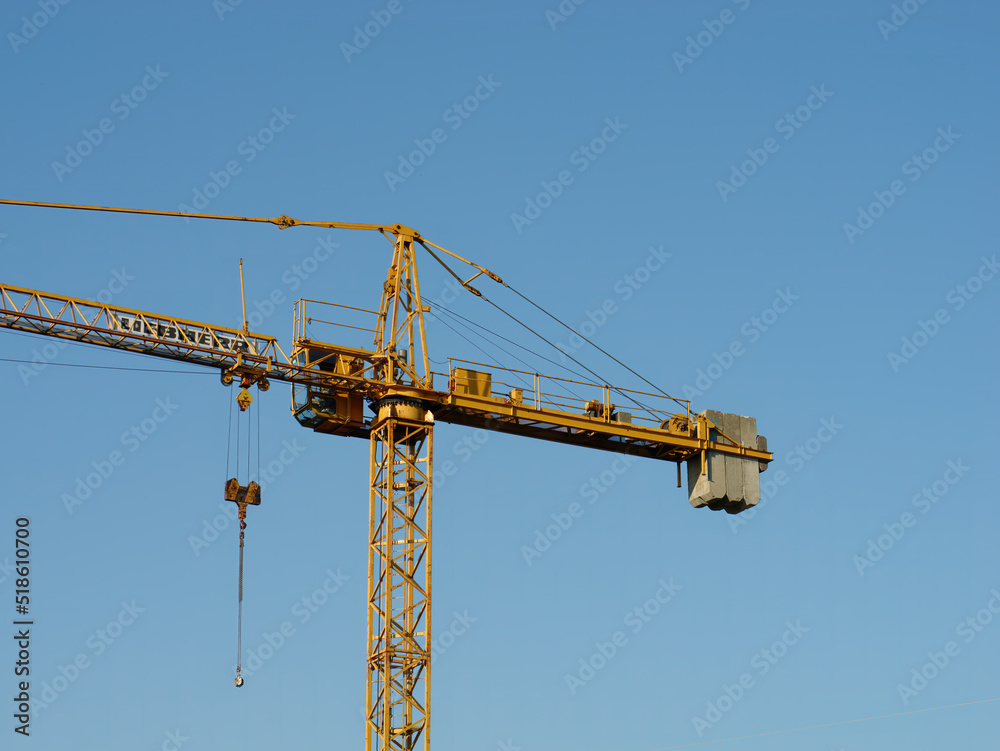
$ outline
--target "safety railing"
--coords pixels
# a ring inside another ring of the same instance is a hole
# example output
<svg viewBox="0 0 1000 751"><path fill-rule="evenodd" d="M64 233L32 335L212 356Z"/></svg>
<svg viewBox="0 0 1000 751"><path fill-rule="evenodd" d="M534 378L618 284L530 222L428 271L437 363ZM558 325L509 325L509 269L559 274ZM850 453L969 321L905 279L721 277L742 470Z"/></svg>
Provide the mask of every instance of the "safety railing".
<svg viewBox="0 0 1000 751"><path fill-rule="evenodd" d="M449 391L456 391L456 369L465 368L470 371L489 375L489 397L510 404L523 404L538 410L548 409L579 414L587 414L608 422L631 422L659 428L665 422L679 414L691 420L690 401L653 393L551 376L455 358L448 358L449 372L443 375L449 384Z"/></svg>
<svg viewBox="0 0 1000 751"><path fill-rule="evenodd" d="M338 342L357 349L372 350L375 338L378 313L370 310L341 304L308 299L296 300L293 328L293 338L296 343L304 339L316 341ZM330 320L338 317L341 320Z"/></svg>

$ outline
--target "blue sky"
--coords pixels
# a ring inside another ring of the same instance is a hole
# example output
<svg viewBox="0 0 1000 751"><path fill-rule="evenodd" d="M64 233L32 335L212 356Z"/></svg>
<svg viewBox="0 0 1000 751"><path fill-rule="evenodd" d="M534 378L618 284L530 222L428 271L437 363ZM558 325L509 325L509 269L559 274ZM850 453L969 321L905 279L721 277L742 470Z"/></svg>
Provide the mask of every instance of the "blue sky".
<svg viewBox="0 0 1000 751"><path fill-rule="evenodd" d="M623 469L611 454L438 425L435 455L458 469L436 483L434 621L442 645L433 667L434 749L732 749L740 751L982 747L997 735L997 688L1000 636L994 488L998 289L996 233L996 6L984 2L664 3L295 3L69 4L18 1L4 5L0 198L256 216L408 224L437 243L488 267L665 390L691 399L694 407L753 415L775 454L759 509L736 517L690 508L670 466L640 461ZM13 612L15 519L32 519L32 694L55 685L20 744L35 749L358 747L363 743L367 444L313 434L290 418L285 385L259 396L261 460L275 470L247 527L244 660L271 654L234 690L237 528L220 511L231 396L214 375L62 367L71 364L192 371L181 365L0 331L0 357L37 363L0 362L5 410L0 589L4 618ZM362 233L0 207L1 281L212 323L240 326L239 257L257 330L291 346L292 301L301 297L376 307L389 258L385 240ZM467 294L449 307L541 353L546 345ZM500 289L481 285L485 293L567 348L570 334ZM81 505L67 509L61 497L117 450L125 459ZM430 357L480 359L484 354L439 324L430 328ZM591 348L574 355L615 384L642 389L642 382ZM448 277L423 257L423 294L448 303ZM575 504L584 510L544 551L537 540ZM13 695L15 651L6 639L2 692ZM9 702L2 733L14 734Z"/></svg>

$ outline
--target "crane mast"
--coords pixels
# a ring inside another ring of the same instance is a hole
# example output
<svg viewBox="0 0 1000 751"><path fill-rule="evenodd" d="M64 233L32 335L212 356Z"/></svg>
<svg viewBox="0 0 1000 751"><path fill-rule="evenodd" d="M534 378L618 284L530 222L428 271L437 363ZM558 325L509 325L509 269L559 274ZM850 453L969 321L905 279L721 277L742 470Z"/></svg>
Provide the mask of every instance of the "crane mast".
<svg viewBox="0 0 1000 751"><path fill-rule="evenodd" d="M217 368L225 385L237 378L266 390L271 379L292 384L292 410L299 423L320 433L365 438L370 442L367 639L366 751L430 751L430 716L433 424L440 421L677 463L677 481L681 486L681 463L687 462L690 503L735 514L759 501L759 474L773 458L752 418L713 412L691 413L689 403L659 395L505 369L496 378L480 364L449 360L446 390L436 389L426 346L424 315L415 255L418 244L438 258L416 231L404 226L299 222L284 216L274 220L212 216L208 218L269 222L283 228L298 224L379 231L393 242L393 255L374 322L372 350L311 339L306 301L296 302L293 354L286 356L274 337L60 295L0 283L0 327ZM463 286L479 295L467 282L483 273L500 282L495 274L429 242L435 248L479 269ZM587 397L568 396L559 390L568 383L591 390ZM175 216L174 212L127 211ZM115 211L103 207L65 207Z"/></svg>
<svg viewBox="0 0 1000 751"><path fill-rule="evenodd" d="M370 430L370 463L367 642L368 646L368 676L366 694L366 751L430 748L430 675L432 471L433 417L414 388L429 389L431 376L426 347L423 316L412 234L395 234L393 259L383 291L375 335L374 376L385 385L384 394L371 405L377 413Z"/></svg>

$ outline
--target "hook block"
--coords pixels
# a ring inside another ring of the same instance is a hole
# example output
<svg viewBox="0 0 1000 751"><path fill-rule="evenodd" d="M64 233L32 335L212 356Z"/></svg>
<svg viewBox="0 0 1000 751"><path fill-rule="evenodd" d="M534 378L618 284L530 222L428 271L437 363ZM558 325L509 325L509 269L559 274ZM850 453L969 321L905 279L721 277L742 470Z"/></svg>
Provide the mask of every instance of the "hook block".
<svg viewBox="0 0 1000 751"><path fill-rule="evenodd" d="M260 505L261 501L261 490L259 484L252 481L246 486L241 486L234 477L226 481L224 491L224 500L231 501L243 505Z"/></svg>

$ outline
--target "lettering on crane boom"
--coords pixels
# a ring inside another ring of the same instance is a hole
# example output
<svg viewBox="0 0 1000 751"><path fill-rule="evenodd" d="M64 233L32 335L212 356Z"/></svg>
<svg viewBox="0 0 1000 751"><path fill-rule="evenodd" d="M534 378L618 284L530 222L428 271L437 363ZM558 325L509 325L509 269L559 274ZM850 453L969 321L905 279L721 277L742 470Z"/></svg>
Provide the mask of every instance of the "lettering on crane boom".
<svg viewBox="0 0 1000 751"><path fill-rule="evenodd" d="M180 327L167 322L128 316L118 314L116 318L119 325L126 332L145 336L172 343L205 347L214 349L220 347L225 351L258 354L248 342L214 329L202 328Z"/></svg>

